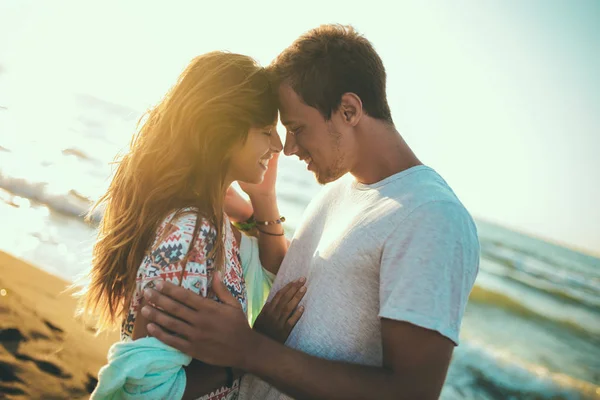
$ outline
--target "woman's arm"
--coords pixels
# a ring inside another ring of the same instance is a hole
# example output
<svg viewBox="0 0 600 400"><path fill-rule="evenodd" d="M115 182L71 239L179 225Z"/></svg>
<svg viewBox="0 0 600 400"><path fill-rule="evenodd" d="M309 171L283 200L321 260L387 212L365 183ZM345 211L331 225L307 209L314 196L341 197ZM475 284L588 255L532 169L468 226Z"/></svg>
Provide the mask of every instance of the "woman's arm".
<svg viewBox="0 0 600 400"><path fill-rule="evenodd" d="M265 226L257 226L256 231L257 229L259 248L259 255L262 266L271 273L276 275L287 251L288 247L288 241L284 234L284 229L282 224L274 224ZM250 197L254 211L254 217L256 221L277 221L281 216L277 205L275 193L271 195L267 194L255 194Z"/></svg>
<svg viewBox="0 0 600 400"><path fill-rule="evenodd" d="M262 183L258 184L251 184L239 183L241 188L249 195L254 215L256 221L277 221L281 216L277 203L275 187L277 172L279 153L275 153L269 163L268 168ZM277 274L282 261L286 253L289 244L287 239L284 234L283 224L272 224L274 225L260 226L256 227L259 244L259 254L262 266L270 272Z"/></svg>
<svg viewBox="0 0 600 400"><path fill-rule="evenodd" d="M156 243L138 272L140 286L144 290L136 307L135 318L133 325L132 339L136 340L148 336L147 326L148 320L144 314L144 306L151 305L144 296L145 292L154 287L156 281L164 280L169 282L174 279L172 271L178 271L177 276L179 280L172 283L184 286L199 296L206 296L208 289L208 274L188 274L192 267L198 270L207 270L207 265L198 265L205 257L190 257L185 264L183 260L188 251L203 254L208 254L208 248L212 247L214 238L212 234L206 234L206 232L215 232L214 228L206 220L197 220L195 214L187 213L173 220L168 220L161 227L159 236L161 239ZM220 388L227 384L227 376L225 368L212 366L194 360L187 366L183 366L186 376L186 385L183 399L195 399ZM191 237L196 224L203 225L195 242L187 245L183 242L183 237ZM174 243L181 244L183 251L173 256L169 250Z"/></svg>

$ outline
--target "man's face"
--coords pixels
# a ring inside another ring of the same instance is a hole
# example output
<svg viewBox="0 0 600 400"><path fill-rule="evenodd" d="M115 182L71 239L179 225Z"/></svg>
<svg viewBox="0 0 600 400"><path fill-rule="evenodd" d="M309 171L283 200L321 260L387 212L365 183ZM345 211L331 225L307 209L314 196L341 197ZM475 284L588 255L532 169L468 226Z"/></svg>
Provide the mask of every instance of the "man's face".
<svg viewBox="0 0 600 400"><path fill-rule="evenodd" d="M278 89L278 93L280 105L280 115L282 123L286 129L286 136L284 152L288 156L295 155L301 160L307 162L307 169L314 173L318 182L324 184L335 180L348 172L345 154L343 137L339 128L343 129L339 113L333 113L331 120L327 121L318 110L305 104L289 85L281 84Z"/></svg>

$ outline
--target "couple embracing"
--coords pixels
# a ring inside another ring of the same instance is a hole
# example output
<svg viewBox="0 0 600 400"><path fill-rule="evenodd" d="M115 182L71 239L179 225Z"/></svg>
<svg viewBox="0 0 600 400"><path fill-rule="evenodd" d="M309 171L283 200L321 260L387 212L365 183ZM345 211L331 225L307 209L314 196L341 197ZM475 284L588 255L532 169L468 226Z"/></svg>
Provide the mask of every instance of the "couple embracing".
<svg viewBox="0 0 600 400"><path fill-rule="evenodd" d="M120 323L122 340L109 350L109 363L101 369L98 386L91 398L246 399L438 399L454 349L458 345L460 324L479 266L479 244L474 220L442 177L418 159L395 127L386 96L386 74L382 61L369 41L349 26L325 25L303 34L265 69L245 55L215 52L195 57L166 96L146 117L100 203L105 209L94 254L90 284L83 300L83 311L96 315L102 328ZM279 152L300 158L325 188L310 202L291 240L286 238L274 190ZM249 195L248 203L230 187L234 181ZM278 117L286 130L283 144L276 129Z"/></svg>

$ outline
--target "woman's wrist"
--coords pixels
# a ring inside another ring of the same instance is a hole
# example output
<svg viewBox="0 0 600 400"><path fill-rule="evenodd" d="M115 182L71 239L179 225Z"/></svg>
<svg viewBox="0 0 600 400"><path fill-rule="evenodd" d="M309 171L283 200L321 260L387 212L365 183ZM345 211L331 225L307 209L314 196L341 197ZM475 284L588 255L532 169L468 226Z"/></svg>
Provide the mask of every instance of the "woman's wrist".
<svg viewBox="0 0 600 400"><path fill-rule="evenodd" d="M240 223L242 223L249 220L253 215L253 208L249 205L247 208L241 209L237 211L234 215L228 215L231 222Z"/></svg>
<svg viewBox="0 0 600 400"><path fill-rule="evenodd" d="M271 192L265 192L248 194L249 198L252 203L256 202L275 201L276 201L276 195L275 191Z"/></svg>

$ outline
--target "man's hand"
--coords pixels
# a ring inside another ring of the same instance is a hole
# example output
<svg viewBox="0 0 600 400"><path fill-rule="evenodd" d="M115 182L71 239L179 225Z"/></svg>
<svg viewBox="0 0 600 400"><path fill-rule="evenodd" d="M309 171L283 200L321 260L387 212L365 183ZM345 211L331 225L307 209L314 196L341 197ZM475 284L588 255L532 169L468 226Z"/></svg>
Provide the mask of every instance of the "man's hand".
<svg viewBox="0 0 600 400"><path fill-rule="evenodd" d="M254 324L254 330L259 332L281 343L285 343L289 335L302 315L304 307L297 307L306 292L306 287L304 286L305 278L301 278L288 284L276 293L273 299L265 304Z"/></svg>
<svg viewBox="0 0 600 400"><path fill-rule="evenodd" d="M252 340L257 334L251 329L238 301L231 295L223 283L219 273L215 273L213 280L213 290L222 303L202 297L181 287L160 280L155 284L156 289L145 289L144 296L149 304L143 307L141 312L150 322L147 326L148 333L164 343L206 363L219 366L233 366L238 367L244 364L244 356L253 345Z"/></svg>

